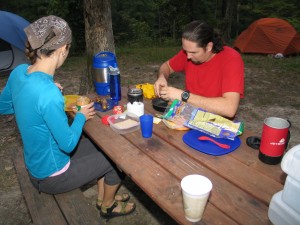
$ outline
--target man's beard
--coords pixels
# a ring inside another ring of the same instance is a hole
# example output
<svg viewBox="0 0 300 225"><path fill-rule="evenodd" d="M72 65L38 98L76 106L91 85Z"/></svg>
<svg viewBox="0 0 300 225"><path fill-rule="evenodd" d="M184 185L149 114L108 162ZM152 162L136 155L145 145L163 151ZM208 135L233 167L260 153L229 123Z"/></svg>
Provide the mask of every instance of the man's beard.
<svg viewBox="0 0 300 225"><path fill-rule="evenodd" d="M200 65L202 63L199 61L195 61L191 59L189 59L192 63L196 65Z"/></svg>

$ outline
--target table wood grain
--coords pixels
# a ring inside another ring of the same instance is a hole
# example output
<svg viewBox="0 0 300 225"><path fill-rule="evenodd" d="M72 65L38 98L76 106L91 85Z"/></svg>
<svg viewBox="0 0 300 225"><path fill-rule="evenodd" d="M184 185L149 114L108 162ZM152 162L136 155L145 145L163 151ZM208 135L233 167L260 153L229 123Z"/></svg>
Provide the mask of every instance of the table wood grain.
<svg viewBox="0 0 300 225"><path fill-rule="evenodd" d="M273 195L282 189L286 176L279 165L268 165L261 162L258 158L258 151L246 146L246 138L256 134L252 131L246 130L240 137L242 143L240 147L231 153L220 156L208 155L195 150L184 143L182 137L186 131L178 131L167 128L162 122L154 125L152 138L146 139L142 137L140 130L123 135L117 134L108 126L101 123L101 117L105 115L112 115L112 110L105 112L97 112L97 116L87 122L84 127L84 131L122 171L126 173L142 190L179 224L191 224L184 217L180 182L183 177L190 174L200 174L209 178L214 185L202 219L198 224L270 224L268 217L268 206ZM150 100L144 99L145 113L155 114L160 113L154 110ZM127 88L122 88L122 100L118 103L125 106L127 102Z"/></svg>

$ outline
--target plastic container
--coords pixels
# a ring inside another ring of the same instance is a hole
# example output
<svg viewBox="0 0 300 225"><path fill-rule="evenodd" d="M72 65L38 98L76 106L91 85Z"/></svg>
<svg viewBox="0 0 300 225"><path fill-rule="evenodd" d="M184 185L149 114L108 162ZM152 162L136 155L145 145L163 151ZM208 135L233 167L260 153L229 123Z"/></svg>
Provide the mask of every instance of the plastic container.
<svg viewBox="0 0 300 225"><path fill-rule="evenodd" d="M140 124L139 119L136 115L128 113L124 113L122 114L118 114L108 117L108 121L112 130L119 134L124 134L136 131L137 130L140 128Z"/></svg>
<svg viewBox="0 0 300 225"><path fill-rule="evenodd" d="M132 113L139 117L143 115L144 115L144 106L143 102L136 102L136 101L132 103L128 102L127 105L127 111L128 113Z"/></svg>
<svg viewBox="0 0 300 225"><path fill-rule="evenodd" d="M284 172L297 181L300 182L300 143L289 150L287 152L284 156L281 163L281 167Z"/></svg>
<svg viewBox="0 0 300 225"><path fill-rule="evenodd" d="M115 57L114 53L105 51L95 54L93 58L93 79L95 87L97 94L102 96L106 96L110 94L110 83L109 70L109 66L113 66L117 65L116 57Z"/></svg>
<svg viewBox="0 0 300 225"><path fill-rule="evenodd" d="M300 183L289 176L288 176L285 182L284 188L282 194L282 200L288 205L292 208L298 213L300 214Z"/></svg>
<svg viewBox="0 0 300 225"><path fill-rule="evenodd" d="M298 213L287 205L286 203L282 201L282 190L274 195L273 196L271 200L268 212L268 216L271 222L275 225L293 225L300 224L300 214Z"/></svg>

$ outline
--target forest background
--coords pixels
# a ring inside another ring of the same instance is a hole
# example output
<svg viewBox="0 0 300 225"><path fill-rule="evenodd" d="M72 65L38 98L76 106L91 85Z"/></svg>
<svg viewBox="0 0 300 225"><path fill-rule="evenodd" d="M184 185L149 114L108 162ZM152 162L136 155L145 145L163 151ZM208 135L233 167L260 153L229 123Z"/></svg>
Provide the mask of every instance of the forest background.
<svg viewBox="0 0 300 225"><path fill-rule="evenodd" d="M155 46L180 46L182 27L193 20L203 19L216 28L220 30L223 35L224 40L230 45L234 39L256 19L267 17L276 17L286 20L292 24L299 33L300 29L300 5L298 0L195 0L134 0L112 0L111 3L111 9L114 40L116 48L124 46L128 47ZM14 0L7 1L1 0L0 5L1 10L9 11L17 14L32 22L43 16L52 14L65 18L72 28L73 34L72 49L71 51L72 55L84 54L86 49L84 32L85 32L83 5L85 0L28 0L26 1Z"/></svg>

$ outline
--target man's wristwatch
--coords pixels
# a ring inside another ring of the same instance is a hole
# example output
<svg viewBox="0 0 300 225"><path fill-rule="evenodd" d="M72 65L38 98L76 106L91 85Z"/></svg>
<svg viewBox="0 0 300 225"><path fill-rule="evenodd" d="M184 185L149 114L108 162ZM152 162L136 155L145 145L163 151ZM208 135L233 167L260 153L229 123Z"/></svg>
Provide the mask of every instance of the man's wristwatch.
<svg viewBox="0 0 300 225"><path fill-rule="evenodd" d="M188 100L190 96L190 92L187 90L186 90L182 92L181 97L183 102L187 102L187 100Z"/></svg>

